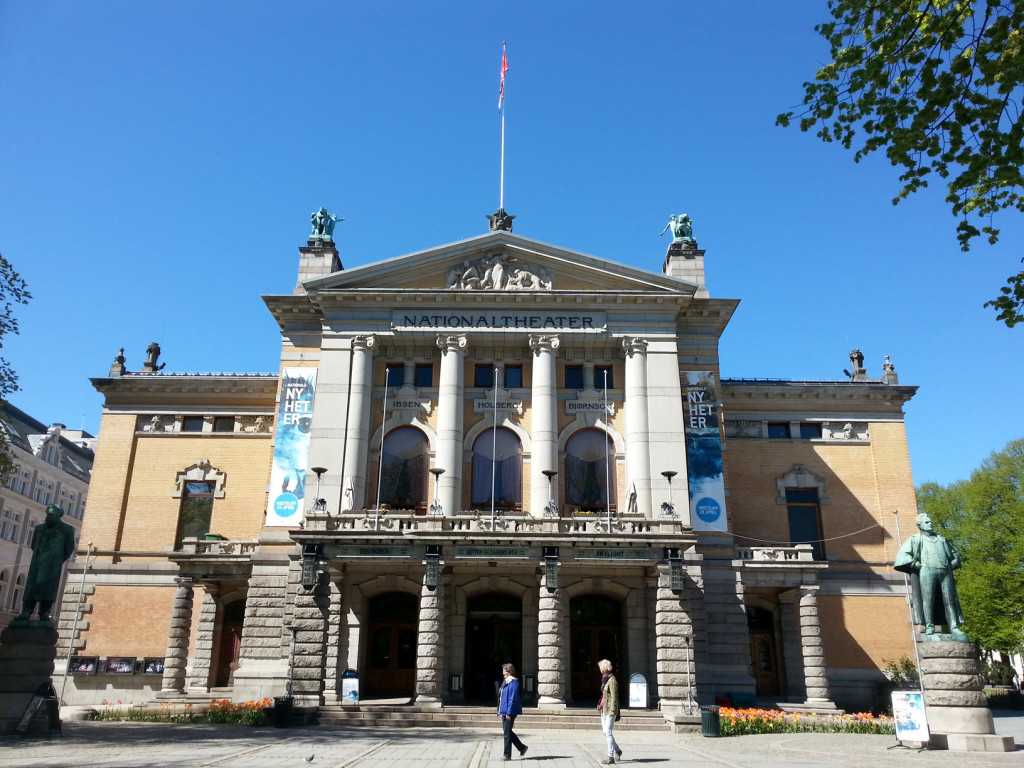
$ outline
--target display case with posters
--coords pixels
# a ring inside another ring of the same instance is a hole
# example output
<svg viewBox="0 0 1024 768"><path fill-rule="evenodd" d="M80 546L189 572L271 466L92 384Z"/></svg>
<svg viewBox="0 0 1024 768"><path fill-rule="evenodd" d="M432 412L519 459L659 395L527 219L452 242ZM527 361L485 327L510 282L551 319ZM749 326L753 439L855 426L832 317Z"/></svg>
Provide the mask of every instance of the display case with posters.
<svg viewBox="0 0 1024 768"><path fill-rule="evenodd" d="M106 661L105 671L107 674L126 675L134 674L136 661L136 657L108 657Z"/></svg>
<svg viewBox="0 0 1024 768"><path fill-rule="evenodd" d="M96 675L99 664L99 660L97 656L74 656L70 658L69 667L69 672L73 675Z"/></svg>

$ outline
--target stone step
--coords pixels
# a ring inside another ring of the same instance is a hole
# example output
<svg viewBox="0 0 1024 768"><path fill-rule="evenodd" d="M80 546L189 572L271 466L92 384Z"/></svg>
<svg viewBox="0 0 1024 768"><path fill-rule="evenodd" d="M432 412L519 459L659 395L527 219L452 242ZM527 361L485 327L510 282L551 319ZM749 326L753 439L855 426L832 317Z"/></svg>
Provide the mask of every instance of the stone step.
<svg viewBox="0 0 1024 768"><path fill-rule="evenodd" d="M317 720L322 725L341 725L375 727L388 726L470 728L488 729L497 727L497 716L492 708L456 707L444 707L436 709L424 709L407 706L361 706L324 706L319 709ZM527 710L515 720L517 729L587 729L600 728L599 717L594 709L566 709L540 712ZM616 726L616 730L643 731L664 731L672 729L660 712L625 711ZM684 725L699 729L700 717L692 717Z"/></svg>

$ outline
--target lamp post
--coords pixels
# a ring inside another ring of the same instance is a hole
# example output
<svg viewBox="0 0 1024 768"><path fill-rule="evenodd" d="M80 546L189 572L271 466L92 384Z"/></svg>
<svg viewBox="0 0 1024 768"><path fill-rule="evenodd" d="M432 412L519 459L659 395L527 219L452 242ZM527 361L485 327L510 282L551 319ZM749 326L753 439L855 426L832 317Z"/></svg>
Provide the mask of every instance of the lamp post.
<svg viewBox="0 0 1024 768"><path fill-rule="evenodd" d="M550 517L558 517L557 505L553 497L553 483L554 477L558 474L557 470L546 469L548 470L542 470L542 474L547 478L549 486L549 499L544 511L545 516Z"/></svg>
<svg viewBox="0 0 1024 768"><path fill-rule="evenodd" d="M428 470L434 476L434 501L430 508L430 513L433 515L439 515L443 514L443 509L439 497L439 477L445 473L445 469L437 467L433 467Z"/></svg>
<svg viewBox="0 0 1024 768"><path fill-rule="evenodd" d="M669 502L661 506L665 517L675 517L675 511L672 492L672 479L678 474L676 471L668 470L660 473L667 479L669 490Z"/></svg>
<svg viewBox="0 0 1024 768"><path fill-rule="evenodd" d="M321 497L321 478L328 470L324 467L312 467L311 471L316 475L317 481L316 498L313 507L313 511L326 512L326 500Z"/></svg>

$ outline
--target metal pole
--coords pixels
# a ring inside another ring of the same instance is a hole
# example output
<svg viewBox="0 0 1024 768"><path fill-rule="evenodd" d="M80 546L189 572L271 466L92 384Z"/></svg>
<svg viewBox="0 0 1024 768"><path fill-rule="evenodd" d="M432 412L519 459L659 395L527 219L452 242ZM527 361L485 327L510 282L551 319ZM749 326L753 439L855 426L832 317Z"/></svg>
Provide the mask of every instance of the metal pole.
<svg viewBox="0 0 1024 768"><path fill-rule="evenodd" d="M70 666L70 661L74 648L74 641L82 605L81 605L84 594L84 589L91 553L93 549L91 541L87 546L87 554L82 576L78 598L78 603L76 607L74 619L69 638L67 656L65 669L63 674L61 690L59 699L63 704L63 699Z"/></svg>
<svg viewBox="0 0 1024 768"><path fill-rule="evenodd" d="M610 474L608 418L608 401L607 397L608 381L608 371L606 367L602 372L604 380L604 410L603 419L605 423L605 449L606 486L605 490L606 496L606 516L609 533L611 532L611 523L610 500L611 495Z"/></svg>
<svg viewBox="0 0 1024 768"><path fill-rule="evenodd" d="M492 448L491 507L491 530L493 531L495 527L496 501L495 496L495 484L497 457L496 452L497 418L498 376L498 370L495 366L494 371L494 407L492 427Z"/></svg>
<svg viewBox="0 0 1024 768"><path fill-rule="evenodd" d="M385 380L382 421L382 430L378 468L378 476L377 499L375 515L375 522L374 531L379 530L381 485L382 481L383 459L383 451L386 421L387 396L389 371L389 367L385 368Z"/></svg>
<svg viewBox="0 0 1024 768"><path fill-rule="evenodd" d="M923 693L923 676L921 672L921 664L913 617L912 588L908 574L903 573L905 587L905 591L911 634L912 646L914 650L915 660L918 672L918 688ZM903 543L902 538L898 514L899 510L894 510L899 547L902 548Z"/></svg>

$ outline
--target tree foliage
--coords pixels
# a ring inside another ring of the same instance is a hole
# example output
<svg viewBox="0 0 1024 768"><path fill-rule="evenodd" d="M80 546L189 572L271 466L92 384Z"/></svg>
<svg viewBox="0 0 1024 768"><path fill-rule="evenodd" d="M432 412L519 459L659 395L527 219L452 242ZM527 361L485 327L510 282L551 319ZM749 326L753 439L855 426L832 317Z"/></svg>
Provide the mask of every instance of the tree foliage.
<svg viewBox="0 0 1024 768"><path fill-rule="evenodd" d="M1023 212L1022 178L1024 126L1021 104L1024 88L1024 0L828 0L832 20L814 27L829 43L833 60L818 70L814 81L805 83L804 107L798 116L801 131L816 129L820 139L856 149L855 161L883 148L891 163L902 170L900 181L904 184L893 204L927 185L932 173L947 181L947 201L959 221L956 238L966 252L972 239L984 233L991 244L997 242L999 231L992 226L993 214L1010 207ZM1024 275L1024 271L1010 279L997 298L987 303L1009 327L1024 320ZM778 115L777 125L789 126L795 112Z"/></svg>
<svg viewBox="0 0 1024 768"><path fill-rule="evenodd" d="M8 261L0 253L0 348L4 337L10 334L17 334L19 330L18 323L14 313L15 304L26 304L31 297L25 282ZM9 362L0 356L0 400L5 401L9 394L18 390L17 377ZM4 479L13 467L7 431L0 425L0 480Z"/></svg>
<svg viewBox="0 0 1024 768"><path fill-rule="evenodd" d="M964 628L970 638L986 649L1010 653L1024 650L1024 438L1010 442L1002 451L992 453L972 475L970 480L957 482L945 487L927 482L917 490L918 504L921 510L931 515L936 526L960 551L963 565L956 573L956 582L966 620Z"/></svg>

